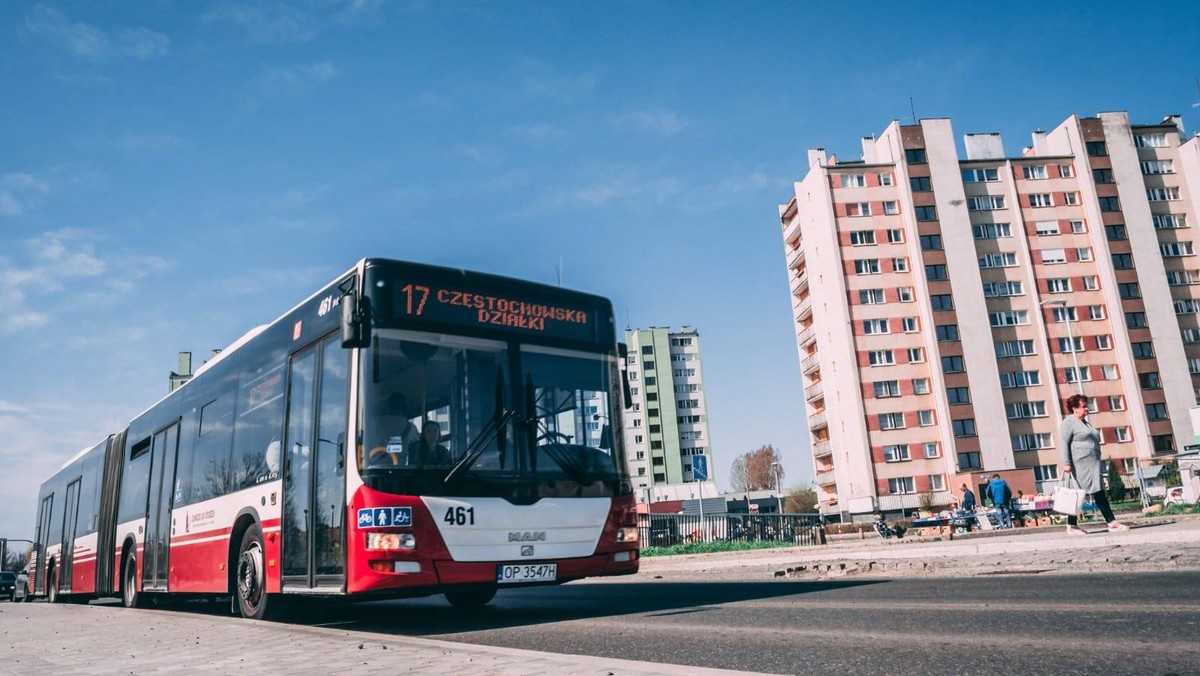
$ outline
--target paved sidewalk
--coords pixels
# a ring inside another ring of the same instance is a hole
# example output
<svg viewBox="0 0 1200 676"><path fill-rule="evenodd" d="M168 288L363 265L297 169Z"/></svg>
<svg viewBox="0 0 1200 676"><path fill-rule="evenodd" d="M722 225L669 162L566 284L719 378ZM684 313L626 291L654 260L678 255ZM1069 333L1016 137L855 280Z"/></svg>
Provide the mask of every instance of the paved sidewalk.
<svg viewBox="0 0 1200 676"><path fill-rule="evenodd" d="M41 603L0 603L0 674L83 676L119 674L225 675L232 674L295 676L306 674L412 674L527 676L550 674L589 674L600 676L721 676L743 672L473 645L411 637L360 633L332 628L249 621L238 618L161 610L128 610L112 605L52 605Z"/></svg>
<svg viewBox="0 0 1200 676"><path fill-rule="evenodd" d="M644 558L639 578L647 575L675 579L686 577L722 578L767 576L810 577L814 576L923 574L970 575L1009 572L1081 572L1097 570L1122 571L1200 569L1200 519L1184 518L1138 524L1129 532L1108 534L1102 525L1088 525L1089 535L1066 535L1064 527L1005 531L986 537L953 540L919 539L843 541L823 546L698 555Z"/></svg>

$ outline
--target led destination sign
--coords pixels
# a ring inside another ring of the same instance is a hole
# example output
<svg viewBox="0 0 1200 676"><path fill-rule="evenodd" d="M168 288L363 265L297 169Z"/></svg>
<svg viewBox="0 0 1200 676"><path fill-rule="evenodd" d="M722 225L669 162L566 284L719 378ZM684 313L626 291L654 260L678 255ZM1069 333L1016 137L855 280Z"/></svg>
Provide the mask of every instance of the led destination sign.
<svg viewBox="0 0 1200 676"><path fill-rule="evenodd" d="M375 286L373 290L380 305L391 308L391 319L410 325L417 323L468 326L485 330L506 330L525 334L587 342L606 340L604 332L611 329L610 312L599 298L546 289L537 284L523 289L519 283L498 278L473 277L461 274L444 275L435 274L398 274L390 277L390 283ZM442 275L451 279L439 280Z"/></svg>

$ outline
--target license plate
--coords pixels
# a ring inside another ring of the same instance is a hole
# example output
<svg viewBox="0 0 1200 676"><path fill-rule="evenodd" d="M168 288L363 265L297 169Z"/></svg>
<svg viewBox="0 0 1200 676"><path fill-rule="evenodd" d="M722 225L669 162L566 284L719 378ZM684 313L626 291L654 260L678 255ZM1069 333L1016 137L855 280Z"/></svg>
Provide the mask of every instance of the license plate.
<svg viewBox="0 0 1200 676"><path fill-rule="evenodd" d="M509 583L539 582L556 580L557 572L557 564L523 564L519 565L499 565L497 569L497 584Z"/></svg>

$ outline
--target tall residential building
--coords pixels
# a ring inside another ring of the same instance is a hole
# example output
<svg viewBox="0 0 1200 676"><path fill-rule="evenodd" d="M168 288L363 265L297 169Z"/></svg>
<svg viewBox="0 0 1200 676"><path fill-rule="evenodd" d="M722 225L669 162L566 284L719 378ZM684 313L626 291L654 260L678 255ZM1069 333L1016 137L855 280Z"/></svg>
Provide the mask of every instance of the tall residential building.
<svg viewBox="0 0 1200 676"><path fill-rule="evenodd" d="M821 512L852 519L873 509L913 509L927 492L938 505L954 500L961 482L976 487L984 476L999 473L1024 492L1047 490L1059 480L1059 424L1067 397L1081 389L1092 398L1091 423L1102 431L1104 456L1119 462L1127 485L1136 485L1134 471L1195 441L1189 413L1200 388L1200 261L1196 257L1197 202L1200 198L1200 138L1186 139L1177 115L1156 124L1132 125L1124 112L1070 118L1049 132L1038 131L1020 156L1006 156L999 134L968 134L960 159L949 119L929 119L910 126L894 122L877 138L862 139L862 159L844 162L818 148L809 152L809 171L780 212Z"/></svg>
<svg viewBox="0 0 1200 676"><path fill-rule="evenodd" d="M705 497L715 496L712 457L700 354L700 335L696 329L684 326L677 332L658 327L625 331L628 350L628 373L633 409L626 411L625 437L630 473L634 484L639 490L650 488L652 493L671 492L664 486L698 482L706 482ZM676 498L677 490L670 495Z"/></svg>

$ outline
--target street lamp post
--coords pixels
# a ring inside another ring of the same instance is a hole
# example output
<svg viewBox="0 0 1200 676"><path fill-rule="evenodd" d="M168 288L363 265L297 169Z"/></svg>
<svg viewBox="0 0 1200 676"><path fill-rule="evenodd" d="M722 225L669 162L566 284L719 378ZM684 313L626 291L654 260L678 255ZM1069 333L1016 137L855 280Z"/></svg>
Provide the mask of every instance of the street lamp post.
<svg viewBox="0 0 1200 676"><path fill-rule="evenodd" d="M777 502L777 513L782 515L783 512L782 507L782 499L780 487L780 477L781 467L780 463L772 463L771 468L775 475L775 483Z"/></svg>
<svg viewBox="0 0 1200 676"><path fill-rule="evenodd" d="M1083 393L1082 375L1080 369L1077 356L1078 351L1074 343L1071 317L1067 313L1066 320L1068 337L1074 370L1078 395ZM1067 300L1063 299L1053 299L1040 302L1038 307L1047 306L1055 306L1065 308L1067 307Z"/></svg>

